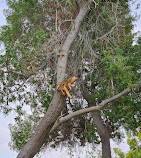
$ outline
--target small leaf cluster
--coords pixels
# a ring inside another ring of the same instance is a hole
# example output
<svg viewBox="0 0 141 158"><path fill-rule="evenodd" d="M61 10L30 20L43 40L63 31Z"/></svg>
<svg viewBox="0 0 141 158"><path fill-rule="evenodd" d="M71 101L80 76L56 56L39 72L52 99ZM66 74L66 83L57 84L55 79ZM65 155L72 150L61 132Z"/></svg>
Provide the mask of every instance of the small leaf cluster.
<svg viewBox="0 0 141 158"><path fill-rule="evenodd" d="M127 64L130 59L128 57L121 55L125 53L123 51L122 49L114 50L112 48L112 52L109 50L111 49L104 51L104 56L103 60L104 64L104 73L107 80L114 79L116 83L117 82L120 83L122 86L126 84L129 88L136 79L136 77L134 71L131 70L133 70L133 66L131 66L127 65ZM114 54L112 53L113 51L114 53Z"/></svg>
<svg viewBox="0 0 141 158"><path fill-rule="evenodd" d="M12 138L11 136L12 140L10 144L9 142L10 147L13 149L18 151L19 150L25 145L31 136L31 135L33 131L32 127L31 122L28 121L30 120L26 120L24 121L18 117L17 118L16 116L15 121L17 124L17 126L9 125L12 136Z"/></svg>
<svg viewBox="0 0 141 158"><path fill-rule="evenodd" d="M96 136L96 130L93 124L89 123L87 123L85 133L85 137L89 140L87 141L91 143L95 143L99 144L100 142L98 138L99 138L97 134Z"/></svg>
<svg viewBox="0 0 141 158"><path fill-rule="evenodd" d="M130 134L131 133L127 133L127 142L130 147L130 149L126 154L121 151L120 149L116 148L114 148L114 150L115 154L119 156L119 158L140 158L141 156L141 132L137 131L139 132L135 131L137 132L133 132Z"/></svg>

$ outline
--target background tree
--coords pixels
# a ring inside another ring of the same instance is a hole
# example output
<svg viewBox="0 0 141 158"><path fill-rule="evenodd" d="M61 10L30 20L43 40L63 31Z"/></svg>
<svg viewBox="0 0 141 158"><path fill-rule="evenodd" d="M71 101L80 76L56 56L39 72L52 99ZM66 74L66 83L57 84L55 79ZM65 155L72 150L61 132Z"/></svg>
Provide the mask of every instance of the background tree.
<svg viewBox="0 0 141 158"><path fill-rule="evenodd" d="M47 111L54 94L56 83L60 81L64 74L64 68L63 73L58 73L58 61L63 64L61 60L62 56L61 52L64 52L64 43L70 32L75 26L74 17L78 15L79 9L83 7L85 3L81 0L79 5L74 1L29 1L23 0L15 1L7 0L10 9L6 11L7 18L9 25L2 27L1 34L1 40L5 43L6 53L1 56L1 82L3 85L0 90L1 94L1 110L6 114L13 109L9 106L9 102L13 102L19 99L19 105L14 108L17 113L15 120L16 124L10 126L12 137L11 145L13 149L20 150L27 142L43 114ZM131 25L132 18L129 16L128 1L95 1L79 29L79 32L74 44L71 48L67 62L67 72L69 76L78 76L79 80L72 91L73 97L71 100L67 98L66 105L63 109L63 114L66 115L73 111L100 104L104 100L115 95L138 81L139 75L138 70L140 70L140 60L137 46L133 47L132 42L133 35L131 34L132 24ZM132 94L108 104L107 108L103 111L84 115L62 124L60 128L44 143L55 142L52 146L59 144L66 141L72 145L78 142L78 138L83 146L87 142L99 143L100 141L96 134L98 131L103 147L103 157L111 157L109 137L116 138L120 138L119 127L124 126L128 129L133 129L140 125L140 116L139 95L137 95ZM23 109L24 104L30 105L32 115L27 115ZM62 100L61 96L55 94L57 98L54 103ZM138 63L134 62L137 57ZM60 103L63 105L65 100ZM58 115L61 113L58 110Z"/></svg>
<svg viewBox="0 0 141 158"><path fill-rule="evenodd" d="M130 147L130 152L129 150L127 154L124 154L120 149L116 148L114 148L114 150L116 154L117 155L121 158L133 158L131 157L140 158L141 156L141 143L140 145L141 137L141 133L139 131L135 131L133 132L127 133L127 138L128 136L127 142Z"/></svg>

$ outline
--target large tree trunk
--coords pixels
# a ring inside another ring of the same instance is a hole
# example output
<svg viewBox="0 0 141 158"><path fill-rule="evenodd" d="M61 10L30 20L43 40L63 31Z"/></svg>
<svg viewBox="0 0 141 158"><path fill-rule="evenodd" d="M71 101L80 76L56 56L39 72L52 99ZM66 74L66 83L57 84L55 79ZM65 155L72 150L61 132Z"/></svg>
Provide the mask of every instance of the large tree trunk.
<svg viewBox="0 0 141 158"><path fill-rule="evenodd" d="M33 158L35 154L39 151L41 147L45 142L47 138L49 132L54 124L54 123L59 116L63 106L65 105L65 97L63 97L60 95L61 94L57 92L55 93L50 106L49 107L47 112L43 118L40 122L31 138L27 143L21 150L17 157L18 158Z"/></svg>
<svg viewBox="0 0 141 158"><path fill-rule="evenodd" d="M110 141L109 132L108 130L104 124L101 118L101 117L98 112L92 112L91 115L93 117L95 126L96 126L97 130L101 140L102 146L102 158L111 158L111 154Z"/></svg>
<svg viewBox="0 0 141 158"><path fill-rule="evenodd" d="M97 112L91 112L91 115L94 120L94 123L96 127L101 140L102 146L102 158L111 158L111 152L110 143L110 139L109 132L107 128L104 124L99 113ZM83 87L83 92L82 94L84 99L88 102L88 106L91 107L93 107L94 105L93 100L92 102L88 95L87 89ZM111 98L115 98L125 93L126 94L129 90L130 89L126 89L126 90L119 95L119 94ZM94 106L96 107L98 107L98 106Z"/></svg>
<svg viewBox="0 0 141 158"><path fill-rule="evenodd" d="M39 151L41 147L45 142L47 138L49 133L55 122L59 116L63 107L65 104L65 97L61 96L62 95L58 92L55 92L55 93L48 110L44 117L43 118L40 122L37 128L31 138L27 143L21 150L17 157L18 158L33 158L36 153L39 152ZM81 24L85 16L90 8L90 4L92 3L92 0L90 0L84 4L81 8L79 13L74 22L74 27L71 31L69 35L67 37L62 48L63 53L64 51L64 56L60 56L58 60L57 73L57 83L59 83L64 76L66 72L67 61L69 52L69 50L76 37L79 30Z"/></svg>

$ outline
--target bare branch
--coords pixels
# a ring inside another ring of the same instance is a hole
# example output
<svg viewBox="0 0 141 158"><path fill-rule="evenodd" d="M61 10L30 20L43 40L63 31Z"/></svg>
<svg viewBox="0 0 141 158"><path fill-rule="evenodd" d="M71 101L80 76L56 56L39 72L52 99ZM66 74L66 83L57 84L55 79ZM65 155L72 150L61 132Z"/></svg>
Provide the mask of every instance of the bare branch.
<svg viewBox="0 0 141 158"><path fill-rule="evenodd" d="M50 132L51 133L56 129L63 123L75 117L91 112L102 110L106 104L107 104L125 95L131 91L130 88L128 88L126 89L120 93L110 98L103 101L97 106L93 106L88 108L82 109L79 110L67 115L67 116L62 117L56 121L56 122L52 128Z"/></svg>
<svg viewBox="0 0 141 158"><path fill-rule="evenodd" d="M111 33L113 32L113 30L118 26L116 25L112 27L110 31L106 33L102 36L95 39L94 42L96 42L98 40L103 38L107 36Z"/></svg>
<svg viewBox="0 0 141 158"><path fill-rule="evenodd" d="M10 69L11 70L6 71L2 70L0 70L2 73L12 73L23 77L26 78L26 77L23 73L15 71Z"/></svg>

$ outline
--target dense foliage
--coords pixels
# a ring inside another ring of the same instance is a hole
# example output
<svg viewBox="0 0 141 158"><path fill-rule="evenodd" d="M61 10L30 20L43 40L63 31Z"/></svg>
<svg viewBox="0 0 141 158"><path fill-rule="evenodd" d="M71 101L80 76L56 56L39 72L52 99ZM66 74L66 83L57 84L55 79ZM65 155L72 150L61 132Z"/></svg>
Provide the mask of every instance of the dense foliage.
<svg viewBox="0 0 141 158"><path fill-rule="evenodd" d="M8 24L1 28L0 39L5 44L5 53L0 55L0 84L1 82L0 92L1 96L0 101L0 110L7 114L12 110L16 111L15 124L10 126L12 138L11 147L16 150L20 150L28 140L40 119L47 110L56 86L56 68L57 60L62 44L73 25L73 21L79 10L79 5L74 1L70 1L24 0L7 0L9 9L5 11ZM66 106L63 111L64 114L89 106L81 93L86 92L93 105L96 105L102 101L120 92L126 88L138 83L141 67L140 65L141 55L140 51L141 43L139 38L138 44L134 46L132 44L133 36L131 32L133 18L129 16L128 0L124 1L97 1L92 7L81 27L77 38L71 50L68 62L67 72L69 76L78 76L79 80L71 93L73 93L73 99L67 99ZM127 129L134 129L141 125L140 95L133 90L130 94L109 104L105 110L100 113L104 123L108 129L112 138L121 138L119 127L123 126ZM89 114L73 119L73 121L65 123L58 129L62 132L55 132L50 139L54 143L53 147L63 141L67 141L73 146L79 139L82 145L88 142L99 143L100 141L97 135L97 130L93 123L93 118ZM30 112L23 108L28 105L30 108ZM11 106L11 103L16 103L16 106Z"/></svg>

